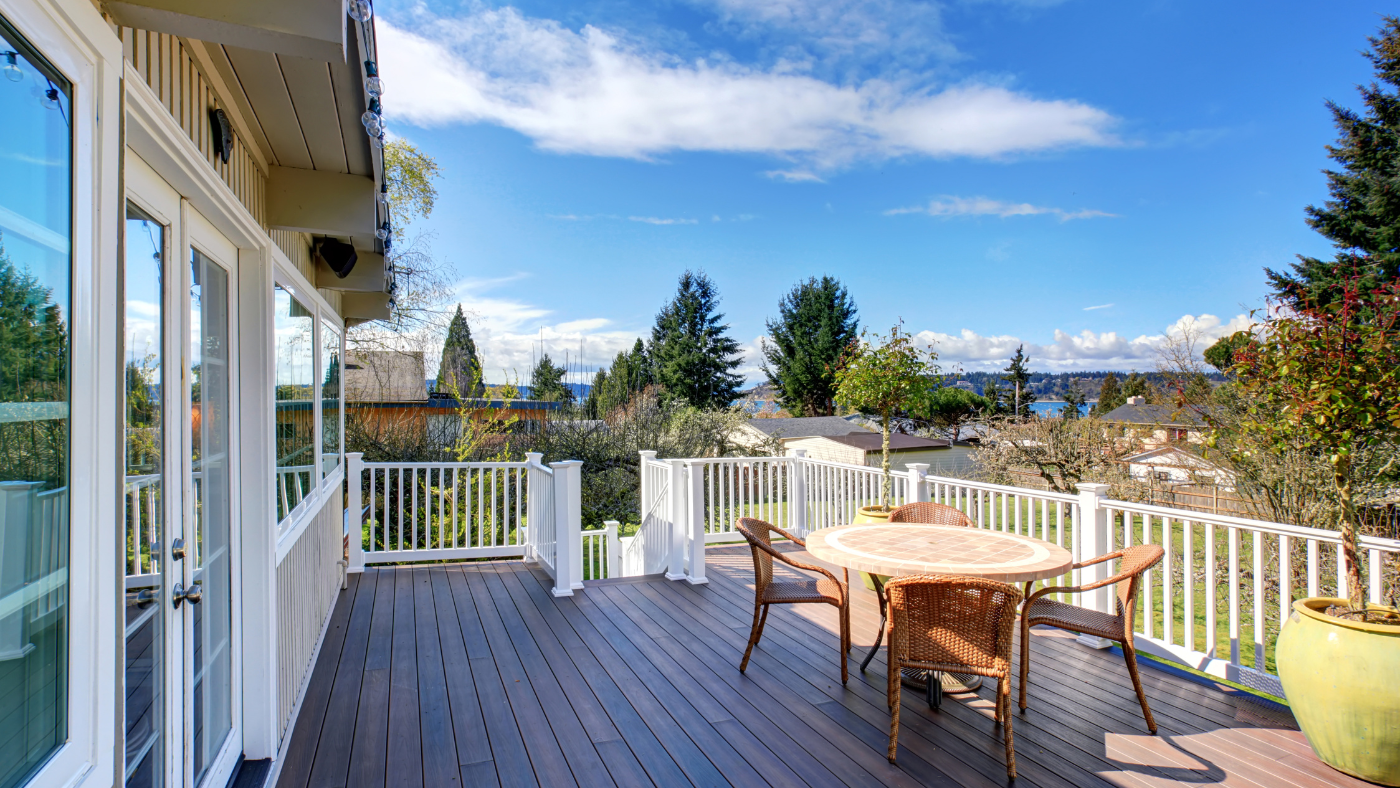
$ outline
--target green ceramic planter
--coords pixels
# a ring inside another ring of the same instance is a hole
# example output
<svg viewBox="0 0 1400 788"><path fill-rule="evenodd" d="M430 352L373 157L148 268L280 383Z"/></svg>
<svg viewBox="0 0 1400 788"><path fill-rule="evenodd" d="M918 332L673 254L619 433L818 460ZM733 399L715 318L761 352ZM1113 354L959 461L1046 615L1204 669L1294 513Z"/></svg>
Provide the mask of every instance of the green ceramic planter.
<svg viewBox="0 0 1400 788"><path fill-rule="evenodd" d="M1297 601L1277 640L1276 657L1280 678L1295 718L1318 757L1337 770L1384 786L1400 786L1400 694L1395 683L1400 674L1400 625L1356 622L1327 616L1323 611L1333 604L1346 605L1346 599L1314 598Z"/></svg>
<svg viewBox="0 0 1400 788"><path fill-rule="evenodd" d="M856 516L851 524L868 523L888 523L889 512L878 507L863 507L859 509ZM860 575L863 583L867 589L873 591L877 590L870 574L861 570ZM881 582L889 579L885 576L881 576Z"/></svg>

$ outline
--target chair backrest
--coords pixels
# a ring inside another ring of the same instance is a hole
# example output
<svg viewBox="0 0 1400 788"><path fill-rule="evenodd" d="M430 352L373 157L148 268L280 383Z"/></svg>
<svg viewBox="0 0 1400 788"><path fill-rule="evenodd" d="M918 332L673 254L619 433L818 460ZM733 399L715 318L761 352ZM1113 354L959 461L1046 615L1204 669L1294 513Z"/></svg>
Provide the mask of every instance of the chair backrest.
<svg viewBox="0 0 1400 788"><path fill-rule="evenodd" d="M744 517L737 521L736 528L749 543L753 557L757 590L761 591L772 581L772 563L774 551L771 545L771 533L774 529L768 522L757 519Z"/></svg>
<svg viewBox="0 0 1400 788"><path fill-rule="evenodd" d="M975 523L964 513L949 505L931 502L915 502L898 507L889 513L888 523L913 523L975 527Z"/></svg>
<svg viewBox="0 0 1400 788"><path fill-rule="evenodd" d="M885 584L892 625L890 645L906 661L946 665L963 665L1001 675L1009 671L1013 633L1022 594L1015 586L997 581L974 577L921 575L894 579Z"/></svg>
<svg viewBox="0 0 1400 788"><path fill-rule="evenodd" d="M1119 562L1119 570L1117 574L1116 593L1119 607L1118 614L1124 617L1130 629L1135 611L1135 601L1143 573L1162 560L1165 551L1160 545L1139 545L1125 548Z"/></svg>

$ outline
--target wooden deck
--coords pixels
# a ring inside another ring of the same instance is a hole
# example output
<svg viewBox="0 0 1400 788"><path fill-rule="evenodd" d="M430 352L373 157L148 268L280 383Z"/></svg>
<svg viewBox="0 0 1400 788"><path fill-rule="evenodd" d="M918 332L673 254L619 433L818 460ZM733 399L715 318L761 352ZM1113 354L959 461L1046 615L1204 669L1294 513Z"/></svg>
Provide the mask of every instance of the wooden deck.
<svg viewBox="0 0 1400 788"><path fill-rule="evenodd" d="M947 697L940 711L930 712L920 693L905 692L898 766L885 761L888 724L883 653L863 676L856 668L879 623L874 595L859 587L853 605L852 679L845 689L839 682L835 608L819 605L775 608L746 676L737 670L750 625L752 567L746 548L711 549L708 587L648 578L595 584L571 598L553 598L546 577L517 561L368 570L340 594L277 783L282 788L310 786L712 786L1006 786L1000 735L992 720L991 692ZM1161 735L1147 735L1119 655L1080 646L1066 632L1039 628L1033 632L1030 710L1013 718L1020 788L1221 784L1231 786L1364 786L1318 762L1285 710L1149 668L1143 676Z"/></svg>

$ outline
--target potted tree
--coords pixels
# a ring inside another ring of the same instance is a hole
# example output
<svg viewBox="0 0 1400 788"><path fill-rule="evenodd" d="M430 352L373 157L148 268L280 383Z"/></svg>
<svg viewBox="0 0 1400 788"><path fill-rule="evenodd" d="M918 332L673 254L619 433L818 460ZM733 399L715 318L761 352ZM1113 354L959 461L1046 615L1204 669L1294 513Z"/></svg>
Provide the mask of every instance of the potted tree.
<svg viewBox="0 0 1400 788"><path fill-rule="evenodd" d="M1400 619L1395 608L1366 604L1357 545L1358 513L1354 498L1360 452L1389 451L1392 459L1379 469L1382 475L1396 472L1395 446L1400 434L1400 279L1375 287L1358 270L1334 270L1339 287L1322 298L1311 296L1292 299L1276 318L1264 322L1256 338L1234 352L1239 383L1250 404L1241 429L1281 450L1291 445L1311 445L1330 463L1345 567L1347 598L1326 597L1296 600L1276 644L1277 669L1292 710L1317 756L1338 770L1383 785L1400 786L1400 709L1393 683L1400 670Z"/></svg>
<svg viewBox="0 0 1400 788"><path fill-rule="evenodd" d="M882 435L882 480L879 505L863 507L858 510L857 522L884 521L891 510L892 486L889 445L891 421L898 413L923 400L933 388L939 369L932 363L937 357L931 350L916 348L912 336L902 330L902 321L892 327L888 335L878 335L871 341L863 331L861 338L849 347L836 374L836 401L845 407L879 417Z"/></svg>

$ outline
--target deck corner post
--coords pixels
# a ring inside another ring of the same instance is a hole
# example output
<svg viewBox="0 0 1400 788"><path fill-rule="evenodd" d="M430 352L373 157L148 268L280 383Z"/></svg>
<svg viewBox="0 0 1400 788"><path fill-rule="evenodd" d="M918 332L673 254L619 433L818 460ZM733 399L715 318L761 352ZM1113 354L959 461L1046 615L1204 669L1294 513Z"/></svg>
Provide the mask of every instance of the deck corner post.
<svg viewBox="0 0 1400 788"><path fill-rule="evenodd" d="M688 530L686 526L688 518L686 503L686 468L684 460L668 459L668 488L670 492L668 519L669 523L669 561L665 577L669 580L681 580L686 578L685 569L685 554Z"/></svg>
<svg viewBox="0 0 1400 788"><path fill-rule="evenodd" d="M926 463L909 463L907 467L908 479L908 490L905 503L928 502L929 498L924 480L930 465Z"/></svg>
<svg viewBox="0 0 1400 788"><path fill-rule="evenodd" d="M345 517L346 521L346 535L348 540L347 573L362 573L365 567L364 548L362 486L363 468L363 453L356 452L347 454L346 473L347 493Z"/></svg>
<svg viewBox="0 0 1400 788"><path fill-rule="evenodd" d="M1075 562L1082 562L1108 553L1111 549L1108 508L1104 506L1110 485L1098 483L1081 483L1077 485L1079 492L1079 515L1078 528L1080 532L1074 542L1078 548L1074 556ZM1111 612L1111 587L1106 586L1080 595L1080 604L1089 609L1106 613ZM1105 562L1080 570L1080 577L1074 581L1082 585L1106 579L1110 576L1110 562ZM1077 639L1081 644L1100 649L1107 648L1113 644L1107 639L1081 634Z"/></svg>
<svg viewBox="0 0 1400 788"><path fill-rule="evenodd" d="M537 523L542 515L539 512L539 503L532 488L527 486L525 504L525 531L521 538L522 544L522 562L527 563L538 563L538 556L536 546L537 529L531 526ZM544 454L537 452L527 452L525 456L526 460L526 485L533 485L536 476L531 472L531 468L543 468L542 459Z"/></svg>
<svg viewBox="0 0 1400 788"><path fill-rule="evenodd" d="M622 550L619 539L620 522L615 520L604 521L605 532L604 537L606 544L605 549L607 578L611 579L621 577L621 565Z"/></svg>
<svg viewBox="0 0 1400 788"><path fill-rule="evenodd" d="M688 570L687 581L694 585L707 584L706 571L706 536L704 507L705 503L704 490L704 464L687 460L685 469L689 480L685 524L684 529L689 541Z"/></svg>
<svg viewBox="0 0 1400 788"><path fill-rule="evenodd" d="M555 585L553 591L554 596L571 596L574 589L582 589L581 528L581 461L569 460L549 464L554 472L555 536Z"/></svg>

